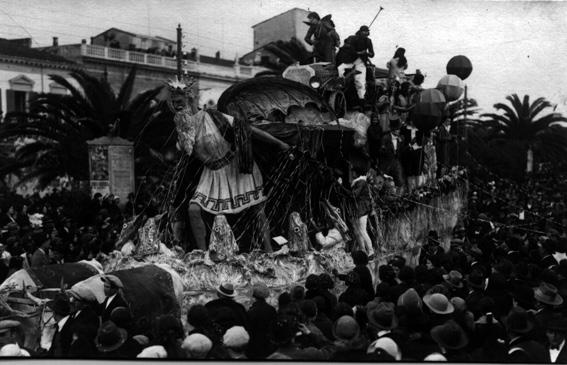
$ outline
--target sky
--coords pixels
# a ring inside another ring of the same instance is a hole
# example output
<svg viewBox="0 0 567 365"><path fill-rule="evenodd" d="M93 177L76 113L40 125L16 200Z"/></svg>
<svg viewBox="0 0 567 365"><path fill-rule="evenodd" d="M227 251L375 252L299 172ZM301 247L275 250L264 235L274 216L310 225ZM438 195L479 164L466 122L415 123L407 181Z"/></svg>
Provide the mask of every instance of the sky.
<svg viewBox="0 0 567 365"><path fill-rule="evenodd" d="M185 52L196 46L201 54L212 55L218 50L223 58L233 59L252 50L253 40L252 25L295 7L316 11L321 15L332 14L338 32L343 40L356 31L360 25L369 24L381 5L384 9L370 29L376 55L372 62L383 69L398 45L405 48L410 72L419 69L427 75L424 87L435 87L438 81L446 72L446 64L451 57L462 54L468 57L473 65L473 72L466 81L470 97L475 98L484 111L490 112L494 103L503 102L508 94L530 95L530 100L543 96L557 107L557 111L567 115L567 1L483 1L461 0L203 0L47 0L0 0L0 37L9 38L33 37L33 46L49 46L53 36L59 37L59 44L78 43L113 27L132 32L176 39L176 24L182 24Z"/></svg>

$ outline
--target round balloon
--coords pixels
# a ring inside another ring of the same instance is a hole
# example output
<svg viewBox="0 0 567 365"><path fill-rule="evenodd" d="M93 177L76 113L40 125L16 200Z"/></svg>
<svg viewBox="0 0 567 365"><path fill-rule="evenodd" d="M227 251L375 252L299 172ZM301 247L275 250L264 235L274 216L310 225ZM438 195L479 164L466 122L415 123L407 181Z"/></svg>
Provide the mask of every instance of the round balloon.
<svg viewBox="0 0 567 365"><path fill-rule="evenodd" d="M446 100L442 92L436 89L427 89L422 91L413 111L414 126L422 131L431 130L440 124L444 116L444 111L446 103Z"/></svg>
<svg viewBox="0 0 567 365"><path fill-rule="evenodd" d="M454 75L446 75L441 78L437 85L437 89L441 91L445 97L447 101L454 101L460 98L464 91L464 83L458 76Z"/></svg>
<svg viewBox="0 0 567 365"><path fill-rule="evenodd" d="M446 70L447 68L447 73L451 75L455 75L464 80L471 74L473 69L471 61L467 57L462 55L458 55L450 59L447 65Z"/></svg>

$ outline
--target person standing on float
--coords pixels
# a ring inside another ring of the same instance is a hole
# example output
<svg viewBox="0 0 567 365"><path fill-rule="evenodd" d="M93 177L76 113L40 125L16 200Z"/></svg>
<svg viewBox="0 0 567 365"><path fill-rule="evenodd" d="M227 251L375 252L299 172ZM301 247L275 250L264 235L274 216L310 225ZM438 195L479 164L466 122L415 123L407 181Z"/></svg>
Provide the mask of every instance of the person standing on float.
<svg viewBox="0 0 567 365"><path fill-rule="evenodd" d="M236 214L252 207L260 207L256 217L263 230L263 242L265 251L271 252L270 234L263 206L265 200L263 180L259 168L250 156L245 156L238 151L250 150L244 143L235 141L236 126L245 129L250 128L250 136L277 146L283 151L288 150L288 145L265 132L248 125L246 121L238 121L233 117L214 110L197 110L193 103L192 84L187 84L177 81L168 84L170 106L175 113L174 121L178 135L179 146L189 155L194 154L204 165L197 188L189 203L189 217L191 229L199 249L206 250L206 227L201 215L203 210L214 215L221 214ZM243 170L243 163L248 158L249 167Z"/></svg>

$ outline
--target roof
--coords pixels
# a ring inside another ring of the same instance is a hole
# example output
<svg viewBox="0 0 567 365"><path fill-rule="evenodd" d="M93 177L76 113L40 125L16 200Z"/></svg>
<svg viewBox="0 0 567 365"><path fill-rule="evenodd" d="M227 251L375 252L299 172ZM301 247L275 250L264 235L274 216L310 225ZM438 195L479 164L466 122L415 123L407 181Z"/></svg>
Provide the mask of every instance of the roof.
<svg viewBox="0 0 567 365"><path fill-rule="evenodd" d="M213 64L230 67L234 66L235 62L234 60L230 60L219 58L201 55L199 58L200 58L200 62L211 64Z"/></svg>
<svg viewBox="0 0 567 365"><path fill-rule="evenodd" d="M155 36L140 34L138 34L123 30L118 28L112 27L101 33L97 34L94 38L98 37L111 31L114 31L124 33L129 35L133 37L137 37L151 39L170 42L172 43L176 43L176 41L163 37L159 36Z"/></svg>
<svg viewBox="0 0 567 365"><path fill-rule="evenodd" d="M309 11L304 9L298 8L297 7L271 17L258 23L254 25L252 25L252 28L254 28L261 24L262 24L271 20L284 14L294 11L298 10L304 12L309 13Z"/></svg>
<svg viewBox="0 0 567 365"><path fill-rule="evenodd" d="M22 62L29 61L33 61L37 62L63 66L79 66L74 62L65 58L46 51L40 50L33 48L23 46L4 38L0 38L0 56L4 59L11 59L18 60Z"/></svg>

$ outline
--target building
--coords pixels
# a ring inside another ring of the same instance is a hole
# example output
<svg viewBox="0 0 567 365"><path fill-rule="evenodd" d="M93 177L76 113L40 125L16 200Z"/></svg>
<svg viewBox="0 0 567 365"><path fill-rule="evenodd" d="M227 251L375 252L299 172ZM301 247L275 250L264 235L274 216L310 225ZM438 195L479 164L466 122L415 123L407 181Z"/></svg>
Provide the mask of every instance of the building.
<svg viewBox="0 0 567 365"><path fill-rule="evenodd" d="M49 79L49 74L57 74L65 77L73 70L81 68L81 66L66 58L36 49L31 47L31 38L9 40L0 38L0 113L2 117L8 112L26 112L29 99L35 93L48 92L58 94L65 93L67 90Z"/></svg>
<svg viewBox="0 0 567 365"><path fill-rule="evenodd" d="M254 40L253 49L258 49L272 42L276 42L280 40L287 41L294 37L302 42L305 47L310 51L312 50L311 46L304 41L304 38L309 27L304 23L305 22L310 11L298 8L294 8L252 26Z"/></svg>
<svg viewBox="0 0 567 365"><path fill-rule="evenodd" d="M116 92L125 80L132 67L137 66L137 75L134 87L134 94L162 85L168 80L176 77L177 69L177 59L175 55L176 43L165 38L140 35L128 32L116 28L112 28L91 38L91 45L84 39L79 44L59 45L55 38L52 46L44 50L73 61L95 76L107 79ZM241 80L252 77L257 73L265 70L265 68L241 64L237 60L223 59L218 51L215 56L199 55L198 50L193 48L191 52L183 55L182 67L185 74L197 78L199 83L199 105L215 104L222 93L233 84Z"/></svg>

